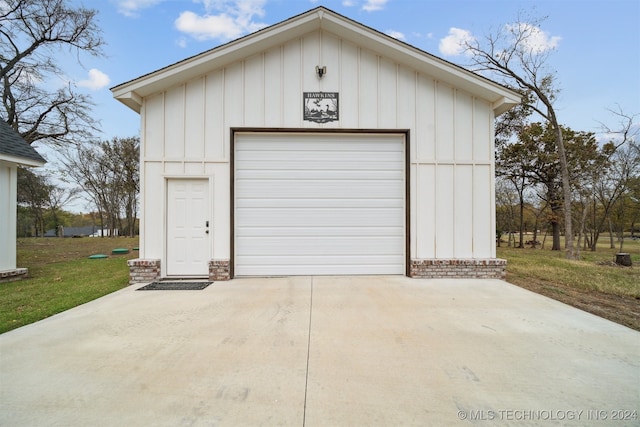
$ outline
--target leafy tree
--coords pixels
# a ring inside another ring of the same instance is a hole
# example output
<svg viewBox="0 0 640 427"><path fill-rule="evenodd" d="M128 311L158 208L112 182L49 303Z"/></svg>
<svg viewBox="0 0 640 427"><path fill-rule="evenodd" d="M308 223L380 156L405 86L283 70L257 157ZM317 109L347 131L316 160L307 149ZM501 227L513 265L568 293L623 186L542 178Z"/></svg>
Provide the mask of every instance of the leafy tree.
<svg viewBox="0 0 640 427"><path fill-rule="evenodd" d="M100 57L104 43L96 21L96 11L82 7L75 7L65 0L3 0L0 5L0 83L2 95L0 114L27 142L44 141L55 144L70 142L85 138L96 128L95 120L90 116L91 102L89 98L76 92L71 85L57 90L46 89L42 83L63 74L56 57L61 50L67 50L78 55L84 53Z"/></svg>
<svg viewBox="0 0 640 427"><path fill-rule="evenodd" d="M495 195L496 201L496 236L498 248L500 246L502 237L505 231L507 231L508 237L508 246L512 247L512 232L515 228L516 220L516 215L515 210L517 194L513 188L512 182L499 176L496 182L496 191Z"/></svg>
<svg viewBox="0 0 640 427"><path fill-rule="evenodd" d="M19 168L17 185L18 203L22 209L18 209L18 220L20 235L32 234L27 232L27 228L32 229L35 236L43 236L47 228L53 228L57 230L60 225L64 225L62 218L62 210L65 205L75 198L77 194L76 190L61 187L52 183L49 175L42 173L38 173L26 168ZM26 226L30 221L30 227Z"/></svg>
<svg viewBox="0 0 640 427"><path fill-rule="evenodd" d="M519 208L519 243L518 247L524 248L524 218L525 192L533 183L530 178L529 173L535 160L536 153L528 149L523 144L515 143L509 144L502 144L496 154L496 174L509 181L517 193ZM519 133L523 132L520 129Z"/></svg>
<svg viewBox="0 0 640 427"><path fill-rule="evenodd" d="M30 217L32 222L31 226L36 237L44 235L45 229L44 216L49 196L50 187L43 176L35 173L26 168L18 168L17 189L18 204L25 208L22 212L18 209L18 214L22 213L24 215ZM18 222L25 222L20 218Z"/></svg>
<svg viewBox="0 0 640 427"><path fill-rule="evenodd" d="M540 25L545 19L525 19L519 18L515 24L505 26L496 32L486 36L482 44L476 39L466 41L464 45L466 52L471 55L471 66L475 71L487 73L500 80L506 85L520 91L525 95L524 100L526 107L538 114L548 122L553 133L561 181L559 199L553 202L562 204L564 212L567 259L579 259L579 249L573 243L571 183L562 129L553 105L558 91L555 85L555 75L547 70L546 64L551 50L541 48L536 39L540 34Z"/></svg>
<svg viewBox="0 0 640 427"><path fill-rule="evenodd" d="M511 143L501 149L497 163L498 169L503 175L515 177L522 182L532 186L542 186L543 190L538 195L550 207L550 214L548 219L552 227L553 239L552 250L560 250L560 232L563 214L563 180L560 172L561 168L558 154L555 148L556 139L555 132L550 124L533 123L523 127L519 133L517 142ZM601 151L592 133L576 132L568 128L560 127L566 144L567 161L571 171L570 178L576 188L596 166L604 161L606 154ZM520 199L521 213L524 207L524 191ZM567 228L565 223L565 237Z"/></svg>

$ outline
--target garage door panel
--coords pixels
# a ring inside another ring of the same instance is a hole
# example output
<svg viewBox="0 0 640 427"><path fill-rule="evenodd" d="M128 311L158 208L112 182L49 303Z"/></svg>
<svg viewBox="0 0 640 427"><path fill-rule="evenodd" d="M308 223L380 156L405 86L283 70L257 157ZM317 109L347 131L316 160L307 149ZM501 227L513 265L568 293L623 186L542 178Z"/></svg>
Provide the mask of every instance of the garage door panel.
<svg viewBox="0 0 640 427"><path fill-rule="evenodd" d="M284 181L295 180L318 180L322 181L327 180L366 180L381 181L394 180L403 181L404 177L403 172L396 168L388 170L364 170L344 169L338 168L331 170L325 168L321 169L280 169L244 170L237 173L236 178L238 181L245 180L280 180Z"/></svg>
<svg viewBox="0 0 640 427"><path fill-rule="evenodd" d="M236 231L236 237L240 238L245 237L265 237L284 236L282 237L295 236L304 237L308 238L322 236L340 236L344 237L355 236L397 236L401 234L404 228L403 226L391 227L379 227L381 226L369 227L362 226L354 227L323 227L319 226L313 227L308 226L300 227L295 227L291 226L285 227L271 227L244 227Z"/></svg>
<svg viewBox="0 0 640 427"><path fill-rule="evenodd" d="M312 243L307 237L282 236L274 237L238 237L237 244L242 245L251 244L251 251L243 252L243 256L272 256L281 255L291 257L304 255L317 256L348 256L355 253L359 256L368 255L377 255L384 256L396 254L402 250L403 240L397 237L381 236L351 236L347 237L329 236L314 236Z"/></svg>
<svg viewBox="0 0 640 427"><path fill-rule="evenodd" d="M315 160L322 162L335 162L340 163L355 160L366 162L378 161L382 162L394 159L398 161L402 161L403 157L396 152L392 151L375 151L367 152L356 150L340 150L341 146L337 144L332 144L320 150L301 151L293 149L289 150L275 151L271 150L267 151L245 151L237 152L236 156L237 160L244 161L252 160L267 163L274 161L290 160L292 158ZM286 153L288 158L283 159L282 153Z"/></svg>
<svg viewBox="0 0 640 427"><path fill-rule="evenodd" d="M286 207L299 208L325 208L328 206L334 206L338 202L342 208L361 208L365 205L372 208L391 208L404 209L404 199L400 198L371 198L367 199L359 198L345 198L341 199L333 198L271 198L267 199L263 198L244 198L236 201L236 207L238 211L248 208L282 208Z"/></svg>
<svg viewBox="0 0 640 427"><path fill-rule="evenodd" d="M402 209L335 209L331 208L319 209L276 208L268 209L252 208L254 209L240 209L236 211L236 221L241 224L250 223L252 227L263 227L267 226L276 227L332 227L339 223L343 227L355 227L390 226L403 227L403 218L398 216L398 212Z"/></svg>
<svg viewBox="0 0 640 427"><path fill-rule="evenodd" d="M403 274L405 266L405 168L404 139L403 135L264 134L238 135L236 140L234 185L235 201L234 221L235 223L235 275L382 274Z"/></svg>
<svg viewBox="0 0 640 427"><path fill-rule="evenodd" d="M250 255L238 257L238 260L243 264L247 264L259 266L272 266L281 265L306 266L341 265L347 266L352 265L364 266L395 265L404 263L404 258L398 255L391 257L387 255L370 255L366 256L360 255L356 256L352 255L347 256L343 255L325 255L321 256L315 255L303 255L293 254L286 264L281 264L282 257L265 255L255 256Z"/></svg>
<svg viewBox="0 0 640 427"><path fill-rule="evenodd" d="M237 181L237 198L263 197L267 195L271 198L305 198L309 197L332 198L369 198L376 197L380 198L391 197L397 197L397 190L401 181L373 181L355 180L351 181L341 180L296 180L297 185L293 186L290 182L281 180L253 180L249 181ZM358 185L358 191L354 194L353 185Z"/></svg>
<svg viewBox="0 0 640 427"><path fill-rule="evenodd" d="M377 134L367 135L346 135L308 134L295 136L283 134L254 134L250 135L239 135L237 139L242 141L242 145L236 147L236 154L241 155L252 155L256 153L267 153L284 152L298 154L302 153L335 152L357 153L358 156L365 156L371 153L383 152L398 153L397 146L397 135L390 136Z"/></svg>
<svg viewBox="0 0 640 427"><path fill-rule="evenodd" d="M242 270L241 276L298 276L321 275L400 275L404 274L404 268L394 265L382 264L360 265L337 265L325 264L316 266L312 265L262 265L258 266L247 264Z"/></svg>
<svg viewBox="0 0 640 427"><path fill-rule="evenodd" d="M386 159L379 161L345 160L343 159L332 164L320 164L317 159L298 159L294 160L274 160L267 162L260 160L256 160L250 161L246 160L242 160L246 168L245 170L235 172L237 177L242 177L246 173L254 173L264 171L276 171L280 170L289 171L313 171L317 170L322 171L334 171L338 170L359 171L382 171L397 170L398 165L390 162ZM397 163L402 164L403 160L398 158Z"/></svg>
<svg viewBox="0 0 640 427"><path fill-rule="evenodd" d="M361 274L365 275L388 274L405 274L402 265L405 259L401 256L391 258L386 256L372 257L374 256L364 257L300 256L294 257L285 264L281 264L282 257L270 257L241 257L237 259L237 263L243 265L243 276L301 275L348 275Z"/></svg>

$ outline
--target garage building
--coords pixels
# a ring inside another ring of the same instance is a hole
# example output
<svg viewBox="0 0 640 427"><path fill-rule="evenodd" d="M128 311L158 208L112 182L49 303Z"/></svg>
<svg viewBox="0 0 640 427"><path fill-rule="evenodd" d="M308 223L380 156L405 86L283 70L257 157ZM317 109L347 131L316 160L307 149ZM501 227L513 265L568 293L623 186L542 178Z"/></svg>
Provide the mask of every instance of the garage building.
<svg viewBox="0 0 640 427"><path fill-rule="evenodd" d="M167 278L207 278L219 281L241 276L390 274L417 277L504 277L505 262L495 256L494 173L494 118L518 103L520 95L498 84L356 22L321 6L275 25L112 88L114 97L141 115L141 201L140 259L130 261L131 283Z"/></svg>

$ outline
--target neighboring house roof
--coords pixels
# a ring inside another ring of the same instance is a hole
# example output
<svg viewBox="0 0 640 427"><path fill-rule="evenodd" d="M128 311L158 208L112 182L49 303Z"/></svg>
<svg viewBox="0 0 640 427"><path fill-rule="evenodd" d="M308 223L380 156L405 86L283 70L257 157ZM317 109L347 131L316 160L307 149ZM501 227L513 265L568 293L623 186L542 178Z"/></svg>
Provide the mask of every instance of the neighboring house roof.
<svg viewBox="0 0 640 427"><path fill-rule="evenodd" d="M279 45L313 31L324 30L400 63L405 64L438 80L464 90L475 96L490 101L497 116L520 102L520 95L506 87L465 69L343 16L323 7L319 7L241 38L116 86L111 89L115 98L135 111L140 112L143 98L237 61Z"/></svg>
<svg viewBox="0 0 640 427"><path fill-rule="evenodd" d="M32 147L7 123L2 119L0 119L0 160L2 160L28 166L43 166L47 161Z"/></svg>
<svg viewBox="0 0 640 427"><path fill-rule="evenodd" d="M64 237L85 236L89 236L95 233L101 229L96 226L86 226L82 227L64 227ZM49 229L44 235L44 237L57 237L56 229Z"/></svg>

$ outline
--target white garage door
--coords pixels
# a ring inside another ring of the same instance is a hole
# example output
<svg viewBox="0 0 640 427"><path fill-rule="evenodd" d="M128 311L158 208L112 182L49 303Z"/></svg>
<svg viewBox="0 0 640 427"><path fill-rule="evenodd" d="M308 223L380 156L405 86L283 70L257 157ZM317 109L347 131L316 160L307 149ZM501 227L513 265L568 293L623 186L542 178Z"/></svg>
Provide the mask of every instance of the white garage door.
<svg viewBox="0 0 640 427"><path fill-rule="evenodd" d="M405 274L405 164L404 135L325 134L260 134L236 134L235 154L235 275L312 275Z"/></svg>

